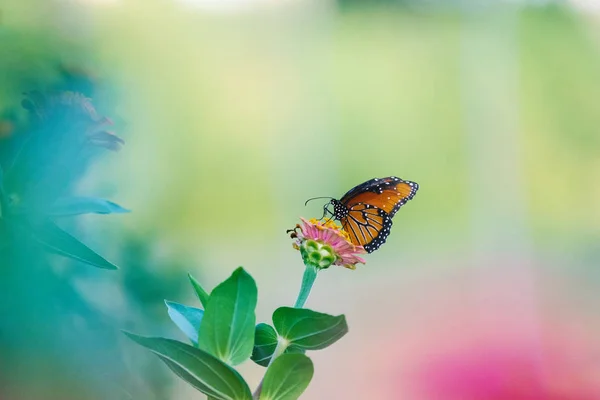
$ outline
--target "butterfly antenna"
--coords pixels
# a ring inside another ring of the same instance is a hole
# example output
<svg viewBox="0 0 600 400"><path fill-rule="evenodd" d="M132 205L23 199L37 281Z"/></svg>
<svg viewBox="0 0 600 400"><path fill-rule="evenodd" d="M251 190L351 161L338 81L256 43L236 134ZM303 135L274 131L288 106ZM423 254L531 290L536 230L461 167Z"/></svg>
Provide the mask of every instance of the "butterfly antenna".
<svg viewBox="0 0 600 400"><path fill-rule="evenodd" d="M305 206L311 201L317 199L334 199L331 197L314 197L309 199L305 202Z"/></svg>

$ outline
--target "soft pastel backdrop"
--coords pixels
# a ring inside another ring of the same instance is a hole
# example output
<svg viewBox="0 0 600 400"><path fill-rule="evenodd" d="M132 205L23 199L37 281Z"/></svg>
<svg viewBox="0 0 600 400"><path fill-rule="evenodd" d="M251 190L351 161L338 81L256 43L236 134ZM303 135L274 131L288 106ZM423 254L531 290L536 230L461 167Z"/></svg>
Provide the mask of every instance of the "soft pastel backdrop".
<svg viewBox="0 0 600 400"><path fill-rule="evenodd" d="M242 264L257 280L259 291L258 320L268 321L273 308L295 300L303 267L285 232L303 217L321 216L319 201L303 206L309 196L340 196L351 187L369 178L394 175L420 183L418 195L397 214L389 241L354 272L338 268L321 273L307 306L326 313L346 313L351 333L329 349L313 353L316 374L303 399L553 399L600 399L600 149L600 27L593 1L560 4L549 2L321 1L182 1L154 0L36 1L6 0L0 6L0 110L19 104L22 91L51 86L58 78L58 64L85 69L102 89L93 97L100 112L111 117L127 146L101 160L79 185L79 193L102 195L134 210L130 215L78 218L75 229L82 238L120 266L120 271L98 271L81 264L60 277L82 305L75 314L64 290L45 290L30 298L22 293L48 284L25 265L17 266L29 282L21 288L2 288L4 299L22 296L2 318L0 341L18 359L27 353L26 363L0 362L0 397L10 399L188 399L204 397L171 375L160 362L121 336L120 329L184 339L168 320L162 299L193 303L195 299L185 279L188 271L210 288ZM52 345L29 351L32 342L19 329L22 318L30 329L52 336ZM63 302L55 316L38 317L36 303ZM240 369L254 386L260 380L262 368L248 362Z"/></svg>

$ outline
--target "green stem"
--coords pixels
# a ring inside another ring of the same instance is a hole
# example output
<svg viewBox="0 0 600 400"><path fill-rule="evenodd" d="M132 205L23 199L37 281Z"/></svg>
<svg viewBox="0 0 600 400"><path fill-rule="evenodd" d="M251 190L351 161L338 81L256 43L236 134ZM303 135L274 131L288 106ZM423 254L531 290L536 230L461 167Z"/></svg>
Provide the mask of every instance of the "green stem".
<svg viewBox="0 0 600 400"><path fill-rule="evenodd" d="M303 307L307 300L317 276L318 270L317 268L309 264L306 264L306 268L304 273L300 290L294 308L303 308Z"/></svg>
<svg viewBox="0 0 600 400"><path fill-rule="evenodd" d="M294 308L302 308L307 300L317 276L318 269L310 264L306 264L306 268L304 273L300 290ZM270 367L276 358L283 354L289 345L288 341L280 337L275 350L269 362L267 369ZM264 376L253 394L253 400L258 400L262 391Z"/></svg>
<svg viewBox="0 0 600 400"><path fill-rule="evenodd" d="M267 367L267 371L272 364L276 358L284 353L288 346L289 342L283 338L279 338L276 348L271 358ZM263 382L264 380L264 376L259 384L253 395L253 400L258 400L262 391Z"/></svg>
<svg viewBox="0 0 600 400"><path fill-rule="evenodd" d="M271 365L276 358L284 353L287 348L289 344L289 342L283 338L279 338L278 341L276 348L272 356L268 365L268 367Z"/></svg>

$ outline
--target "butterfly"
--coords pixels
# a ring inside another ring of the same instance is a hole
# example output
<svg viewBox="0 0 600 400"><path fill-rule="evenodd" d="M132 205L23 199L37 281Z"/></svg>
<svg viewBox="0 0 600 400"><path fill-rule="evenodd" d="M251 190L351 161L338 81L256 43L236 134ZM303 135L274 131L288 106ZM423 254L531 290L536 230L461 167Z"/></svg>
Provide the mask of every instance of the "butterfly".
<svg viewBox="0 0 600 400"><path fill-rule="evenodd" d="M334 219L339 220L343 228L348 234L353 244L362 246L369 254L378 249L386 240L390 232L393 217L399 209L414 197L419 188L417 183L391 176L383 178L375 178L365 182L351 189L339 200L332 198L330 202L325 205L323 218L328 214ZM328 208L333 205L333 212Z"/></svg>

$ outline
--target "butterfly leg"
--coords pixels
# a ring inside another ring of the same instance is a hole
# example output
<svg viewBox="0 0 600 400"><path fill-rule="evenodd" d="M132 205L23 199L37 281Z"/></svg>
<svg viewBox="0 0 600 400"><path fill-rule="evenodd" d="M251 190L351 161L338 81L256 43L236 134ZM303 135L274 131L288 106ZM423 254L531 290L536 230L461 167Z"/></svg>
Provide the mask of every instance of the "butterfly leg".
<svg viewBox="0 0 600 400"><path fill-rule="evenodd" d="M328 214L332 216L335 215L328 209L329 204L325 204L323 208L323 216L318 220L321 221L328 215L326 214ZM328 219L331 220L331 219L332 218Z"/></svg>

